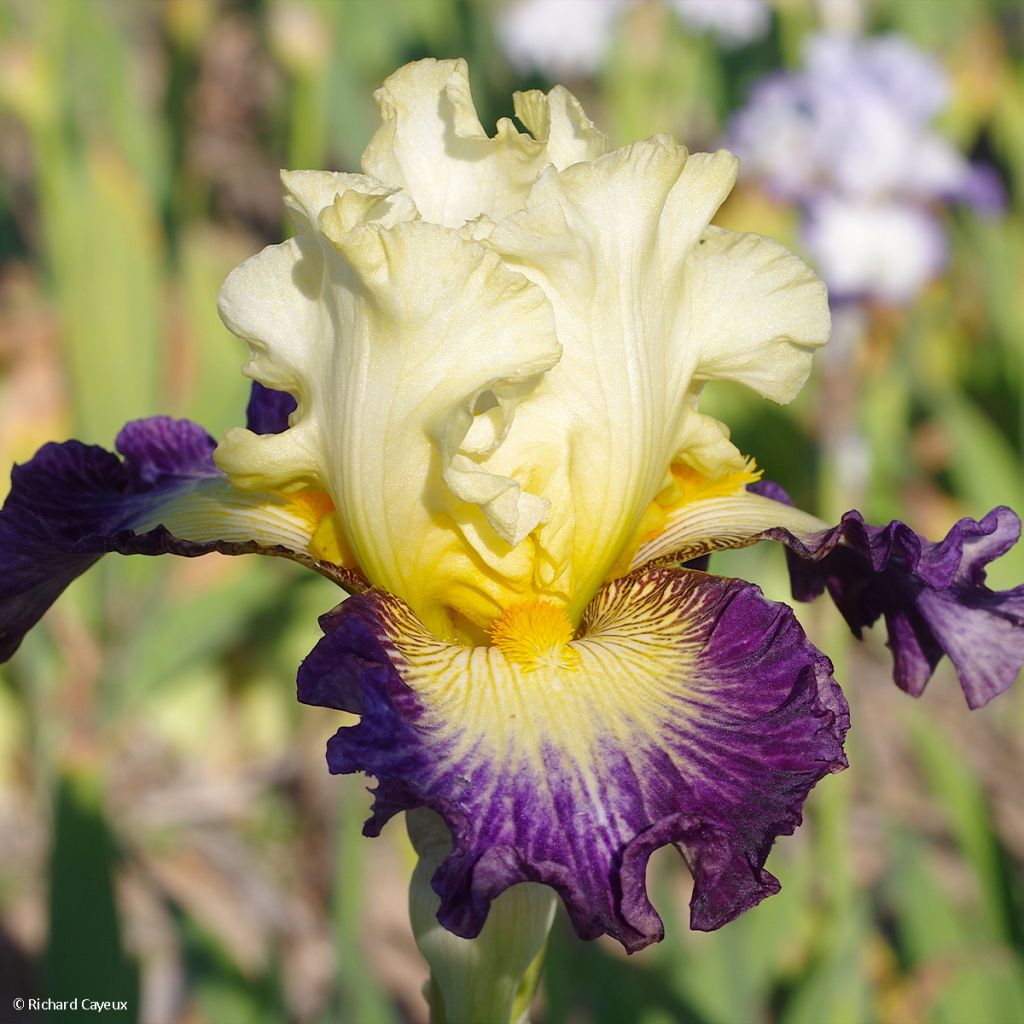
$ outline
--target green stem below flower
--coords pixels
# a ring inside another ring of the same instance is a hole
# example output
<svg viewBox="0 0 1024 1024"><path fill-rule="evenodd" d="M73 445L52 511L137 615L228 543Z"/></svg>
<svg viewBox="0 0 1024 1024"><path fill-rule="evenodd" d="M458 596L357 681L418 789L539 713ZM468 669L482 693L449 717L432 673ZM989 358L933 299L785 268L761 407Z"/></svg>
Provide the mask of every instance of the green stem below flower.
<svg viewBox="0 0 1024 1024"><path fill-rule="evenodd" d="M436 919L439 901L429 882L451 847L450 834L438 815L422 809L406 814L409 836L419 857L410 886L410 916L417 945L431 968L431 979L426 994L430 1008L432 1024L477 1024L482 1021L497 1024L525 1024L538 986L547 939L554 915L556 896L552 889L534 882L513 886L494 901L483 931L470 941L445 930Z"/></svg>

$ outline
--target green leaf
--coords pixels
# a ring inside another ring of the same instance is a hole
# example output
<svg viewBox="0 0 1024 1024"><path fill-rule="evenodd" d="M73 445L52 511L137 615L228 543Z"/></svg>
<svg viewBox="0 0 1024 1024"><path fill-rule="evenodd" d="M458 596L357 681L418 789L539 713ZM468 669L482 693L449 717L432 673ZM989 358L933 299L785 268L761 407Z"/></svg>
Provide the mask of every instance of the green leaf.
<svg viewBox="0 0 1024 1024"><path fill-rule="evenodd" d="M365 784L361 778L338 780L339 809L335 838L335 866L333 908L339 1011L335 1019L358 1021L363 1024L397 1024L398 1018L388 999L374 979L362 953L363 901L367 841L362 832L362 824L367 815Z"/></svg>
<svg viewBox="0 0 1024 1024"><path fill-rule="evenodd" d="M586 1021L590 1024L622 1024L627 1021L642 1024L709 1024L713 1023L675 990L671 973L655 969L650 958L636 957L627 962L608 952L597 942L582 942L574 935L560 910L551 936L543 981L547 1011L542 1020L547 1024L569 1024L576 1021Z"/></svg>
<svg viewBox="0 0 1024 1024"><path fill-rule="evenodd" d="M46 997L58 1000L81 998L128 1002L128 1012L104 1012L104 1020L127 1021L136 1019L138 1008L138 987L135 967L123 951L113 880L118 858L115 842L103 816L101 785L88 769L70 769L58 779L55 792L53 847L50 865L49 928L44 968Z"/></svg>
<svg viewBox="0 0 1024 1024"><path fill-rule="evenodd" d="M941 727L927 716L912 709L908 714L914 751L920 762L929 786L941 803L959 847L977 880L980 909L988 933L993 940L1010 942L1014 934L1012 903L1001 861L998 840L992 829L985 798L980 786L965 761L950 754L954 748Z"/></svg>
<svg viewBox="0 0 1024 1024"><path fill-rule="evenodd" d="M72 396L78 419L77 434L84 441L108 445L125 421L153 414L159 408L157 382L161 366L161 239L155 215L141 184L128 165L112 151L92 150L81 164L72 164L52 173L54 192L46 196L50 251L62 323L62 336Z"/></svg>
<svg viewBox="0 0 1024 1024"><path fill-rule="evenodd" d="M143 700L165 681L172 678L198 660L209 657L245 636L245 624L264 609L280 607L283 574L288 575L287 567L251 564L230 573L227 577L200 591L189 593L186 599L177 598L164 586L154 592L148 601L140 595L139 613L123 641L116 663L117 674L125 691L130 690L132 700Z"/></svg>
<svg viewBox="0 0 1024 1024"><path fill-rule="evenodd" d="M179 913L180 933L184 948L189 987L202 1011L203 1019L215 1024L274 1024L289 1019L284 1004L277 963L256 978L242 972L225 949L202 927L186 915Z"/></svg>
<svg viewBox="0 0 1024 1024"><path fill-rule="evenodd" d="M232 236L204 226L185 229L181 234L179 247L181 304L187 347L185 360L191 369L188 380L184 382L185 400L182 414L203 426L214 438L220 438L229 427L242 424L251 382L241 374L241 367L247 357L245 345L225 328L217 312L217 295L228 273L253 253Z"/></svg>
<svg viewBox="0 0 1024 1024"><path fill-rule="evenodd" d="M937 420L946 428L946 437L952 448L950 471L957 493L962 496L969 507L983 513L999 505L1007 505L1018 510L1024 509L1024 486L1018 457L1004 436L973 402L953 391L930 396ZM990 586L997 589L1017 585L1024 576L1024 545L1017 545L991 566L988 573Z"/></svg>
<svg viewBox="0 0 1024 1024"><path fill-rule="evenodd" d="M1008 950L986 936L984 925L961 899L954 901L950 884L941 884L925 845L916 837L896 829L891 846L894 856L885 887L901 949L923 990L917 1001L924 1002L928 1020L938 1024L958 1024L965 1021L1010 1021L1024 1018L1024 994L1019 963Z"/></svg>
<svg viewBox="0 0 1024 1024"><path fill-rule="evenodd" d="M873 994L864 963L870 935L862 906L848 908L842 915L829 917L823 951L797 981L779 1017L780 1024L866 1024L877 1019L873 1004Z"/></svg>

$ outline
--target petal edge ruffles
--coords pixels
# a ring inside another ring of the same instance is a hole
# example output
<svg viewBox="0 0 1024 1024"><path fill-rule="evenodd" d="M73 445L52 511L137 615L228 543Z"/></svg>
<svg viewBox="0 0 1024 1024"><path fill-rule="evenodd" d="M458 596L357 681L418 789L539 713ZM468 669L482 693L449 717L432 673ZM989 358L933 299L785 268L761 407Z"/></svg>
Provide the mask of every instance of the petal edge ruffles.
<svg viewBox="0 0 1024 1024"><path fill-rule="evenodd" d="M579 660L525 672L496 648L461 648L430 637L401 600L376 589L350 599L321 620L326 634L299 670L299 700L362 714L359 724L339 730L328 745L328 764L334 773L364 772L378 777L373 813L364 830L374 836L397 811L426 806L440 814L453 834L453 850L434 876L443 926L468 938L479 933L494 897L520 880L544 882L560 892L578 933L586 939L608 932L632 952L660 939L663 926L644 889L646 864L654 849L673 842L687 860L695 877L690 924L703 931L719 927L780 888L763 866L774 839L796 828L807 792L823 775L846 766L841 746L849 715L826 658L809 643L788 607L766 601L753 585L686 570L657 568L637 572L608 584L593 601L573 645Z"/></svg>
<svg viewBox="0 0 1024 1024"><path fill-rule="evenodd" d="M1020 519L1007 507L996 508L979 521L961 518L941 541L930 542L896 519L885 526L869 525L857 510L846 512L835 527L795 508L785 491L772 481L761 481L734 495L692 501L670 511L660 531L643 540L632 565L675 564L721 549L743 547L768 539L785 545L794 599L810 602L827 590L856 637L884 616L894 662L893 679L900 688L917 697L922 693L944 653L952 660L970 708L980 707L1011 686L1024 664L1024 586L996 592L985 585L986 565L1009 550L1020 537Z"/></svg>
<svg viewBox="0 0 1024 1024"><path fill-rule="evenodd" d="M884 616L894 663L893 676L897 686L916 697L922 693L944 653L955 667L969 707L980 708L1012 685L1024 665L1024 585L1003 592L985 587L986 565L1008 551L1020 539L1021 521L1011 509L998 506L980 520L961 518L940 542L929 542L899 520L880 527L867 524L857 510L845 513L837 526L816 534L796 536L784 529L767 530L761 537L785 543L794 599L809 602L827 590L856 636ZM790 501L779 486L768 483L753 485L763 496L784 502Z"/></svg>

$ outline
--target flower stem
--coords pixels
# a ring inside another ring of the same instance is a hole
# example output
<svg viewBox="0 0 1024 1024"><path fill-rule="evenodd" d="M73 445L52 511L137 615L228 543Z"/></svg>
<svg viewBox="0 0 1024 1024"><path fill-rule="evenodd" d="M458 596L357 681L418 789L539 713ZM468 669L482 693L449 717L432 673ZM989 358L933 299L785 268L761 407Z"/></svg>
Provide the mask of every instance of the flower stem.
<svg viewBox="0 0 1024 1024"><path fill-rule="evenodd" d="M464 939L444 929L436 918L440 901L429 882L451 848L451 838L441 819L431 811L419 810L407 813L407 828L419 858L410 886L410 916L417 945L431 968L431 978L426 994L433 1024L473 1024L484 1021L500 1024L525 1024L537 990L548 933L553 919L556 898L553 890L533 882L515 885L495 900L483 929L475 939Z"/></svg>

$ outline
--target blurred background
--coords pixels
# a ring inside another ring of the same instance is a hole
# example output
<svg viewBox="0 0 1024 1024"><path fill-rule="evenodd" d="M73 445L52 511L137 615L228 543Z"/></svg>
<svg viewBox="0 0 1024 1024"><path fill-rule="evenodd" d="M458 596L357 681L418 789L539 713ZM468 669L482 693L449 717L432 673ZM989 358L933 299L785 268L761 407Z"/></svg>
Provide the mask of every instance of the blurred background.
<svg viewBox="0 0 1024 1024"><path fill-rule="evenodd" d="M196 419L216 436L244 418L243 346L220 325L214 303L222 279L241 259L287 234L277 175L279 167L354 169L377 120L371 92L400 63L423 56L466 56L482 122L511 114L512 90L566 83L617 145L663 130L697 150L727 144L743 157L742 182L717 222L778 237L805 254L831 285L836 332L803 396L784 410L723 387L706 404L732 426L737 443L803 504L830 518L856 504L875 522L899 515L931 537L1000 503L1024 509L1024 8L1014 1L916 2L717 0L341 0L165 0L4 0L0 7L0 462L25 461L43 441L74 436L109 447L122 422L160 412ZM423 967L408 932L404 894L412 859L400 822L375 841L360 838L368 780L328 776L323 749L341 716L294 702L294 669L319 636L316 618L339 600L332 585L288 562L209 556L195 561L110 557L64 596L0 674L0 1020L13 1019L13 997L128 999L129 1013L103 1017L166 1024L423 1022ZM560 919L553 936L535 1019L546 1024L815 1024L1024 1022L1024 695L1019 688L971 715L946 663L919 702L894 689L881 631L857 646L825 605L799 609L804 624L833 657L853 709L849 772L822 782L807 802L805 827L778 843L768 863L784 891L713 935L687 931L688 873L670 849L651 862L652 885L668 931L665 942L627 960L613 943L580 943ZM789 596L781 554L757 548L717 558L713 570L757 580L773 598ZM1024 548L992 568L996 587L1024 580Z"/></svg>

